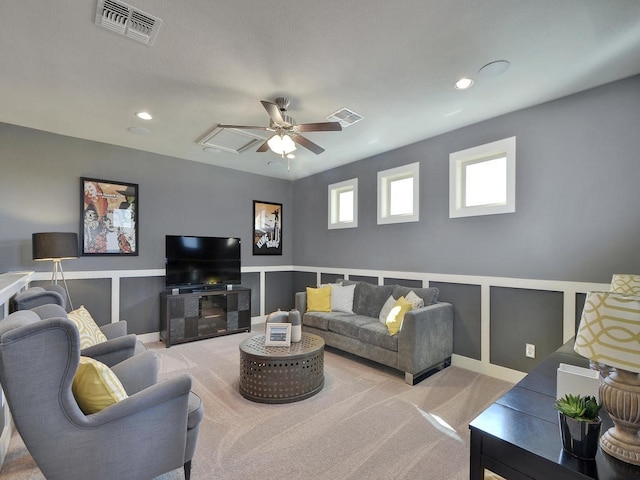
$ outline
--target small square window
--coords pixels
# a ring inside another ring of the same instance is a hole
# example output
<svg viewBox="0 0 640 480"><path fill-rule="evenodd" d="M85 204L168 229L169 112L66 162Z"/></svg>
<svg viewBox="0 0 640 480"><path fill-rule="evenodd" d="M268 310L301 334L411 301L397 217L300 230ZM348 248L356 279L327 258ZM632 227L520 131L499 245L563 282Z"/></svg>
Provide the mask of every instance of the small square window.
<svg viewBox="0 0 640 480"><path fill-rule="evenodd" d="M328 186L328 229L351 228L357 227L357 212L358 178L345 181Z"/></svg>
<svg viewBox="0 0 640 480"><path fill-rule="evenodd" d="M411 215L413 212L413 178L411 177L394 180L390 180L389 185L390 192L389 201L390 199L389 211L390 215Z"/></svg>
<svg viewBox="0 0 640 480"><path fill-rule="evenodd" d="M450 218L507 213L515 212L515 137L509 138L450 154Z"/></svg>
<svg viewBox="0 0 640 480"><path fill-rule="evenodd" d="M497 205L505 205L507 202L507 159L505 155L495 159L484 160L477 162L470 162L464 165L464 183L465 187L463 205L465 207L471 207Z"/></svg>
<svg viewBox="0 0 640 480"><path fill-rule="evenodd" d="M377 224L386 224L408 222L419 222L419 163L412 164L383 171L378 172L378 209Z"/></svg>

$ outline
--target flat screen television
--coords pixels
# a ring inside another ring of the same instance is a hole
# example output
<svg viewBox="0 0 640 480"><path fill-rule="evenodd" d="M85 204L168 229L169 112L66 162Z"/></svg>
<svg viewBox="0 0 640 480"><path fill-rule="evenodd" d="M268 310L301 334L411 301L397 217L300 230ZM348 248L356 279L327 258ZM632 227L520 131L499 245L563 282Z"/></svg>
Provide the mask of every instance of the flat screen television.
<svg viewBox="0 0 640 480"><path fill-rule="evenodd" d="M189 288L222 286L241 283L241 242L239 238L231 237L213 237L166 235L166 288Z"/></svg>

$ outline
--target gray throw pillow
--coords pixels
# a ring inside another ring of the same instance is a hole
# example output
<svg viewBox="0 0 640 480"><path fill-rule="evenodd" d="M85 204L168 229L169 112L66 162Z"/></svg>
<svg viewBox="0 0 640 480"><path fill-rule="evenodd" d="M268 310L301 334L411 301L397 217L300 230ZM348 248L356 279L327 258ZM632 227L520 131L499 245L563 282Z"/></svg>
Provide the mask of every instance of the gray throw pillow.
<svg viewBox="0 0 640 480"><path fill-rule="evenodd" d="M381 310L384 304L393 291L393 286L383 286L375 285L365 282L360 282L356 287L354 295L354 313L374 318L378 318Z"/></svg>
<svg viewBox="0 0 640 480"><path fill-rule="evenodd" d="M438 300L439 290L435 287L423 288L419 288L407 287L399 285L395 285L393 291L393 295L396 299L402 296L406 297L412 290L416 295L424 300L424 305L427 306L436 303Z"/></svg>

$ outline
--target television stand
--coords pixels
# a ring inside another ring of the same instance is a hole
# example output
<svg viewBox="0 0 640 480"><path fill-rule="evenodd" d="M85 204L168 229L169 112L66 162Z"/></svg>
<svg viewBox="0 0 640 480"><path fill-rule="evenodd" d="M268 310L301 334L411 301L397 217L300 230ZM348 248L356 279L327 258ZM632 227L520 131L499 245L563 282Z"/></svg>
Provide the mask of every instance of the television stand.
<svg viewBox="0 0 640 480"><path fill-rule="evenodd" d="M233 290L218 289L192 290L188 293L173 294L169 291L160 293L160 338L165 342L166 346L235 333L251 331L251 289L242 287L233 287Z"/></svg>

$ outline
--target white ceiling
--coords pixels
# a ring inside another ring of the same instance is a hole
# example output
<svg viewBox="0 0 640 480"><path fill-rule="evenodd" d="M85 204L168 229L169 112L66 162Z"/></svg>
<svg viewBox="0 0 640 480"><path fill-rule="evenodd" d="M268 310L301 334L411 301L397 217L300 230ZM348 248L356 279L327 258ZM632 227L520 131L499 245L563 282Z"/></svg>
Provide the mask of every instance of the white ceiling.
<svg viewBox="0 0 640 480"><path fill-rule="evenodd" d="M300 0L129 0L125 2L163 20L154 45L143 45L95 25L96 0L3 1L0 5L0 121L42 130L280 178L295 179L384 152L476 122L640 73L640 0ZM299 123L324 121L327 115L344 106L364 116L364 120L340 132L318 132L305 135L326 149L319 157L299 147L288 171L274 153L207 153L195 141L218 124L268 125L268 117L259 100L274 101L279 95L292 98L288 113ZM512 66L501 76L478 78L478 71L485 63L507 59ZM476 82L470 90L458 91L452 86L460 76L471 76ZM135 111L149 110L155 118L147 123L134 117ZM151 129L150 135L135 135L126 130L131 126Z"/></svg>

